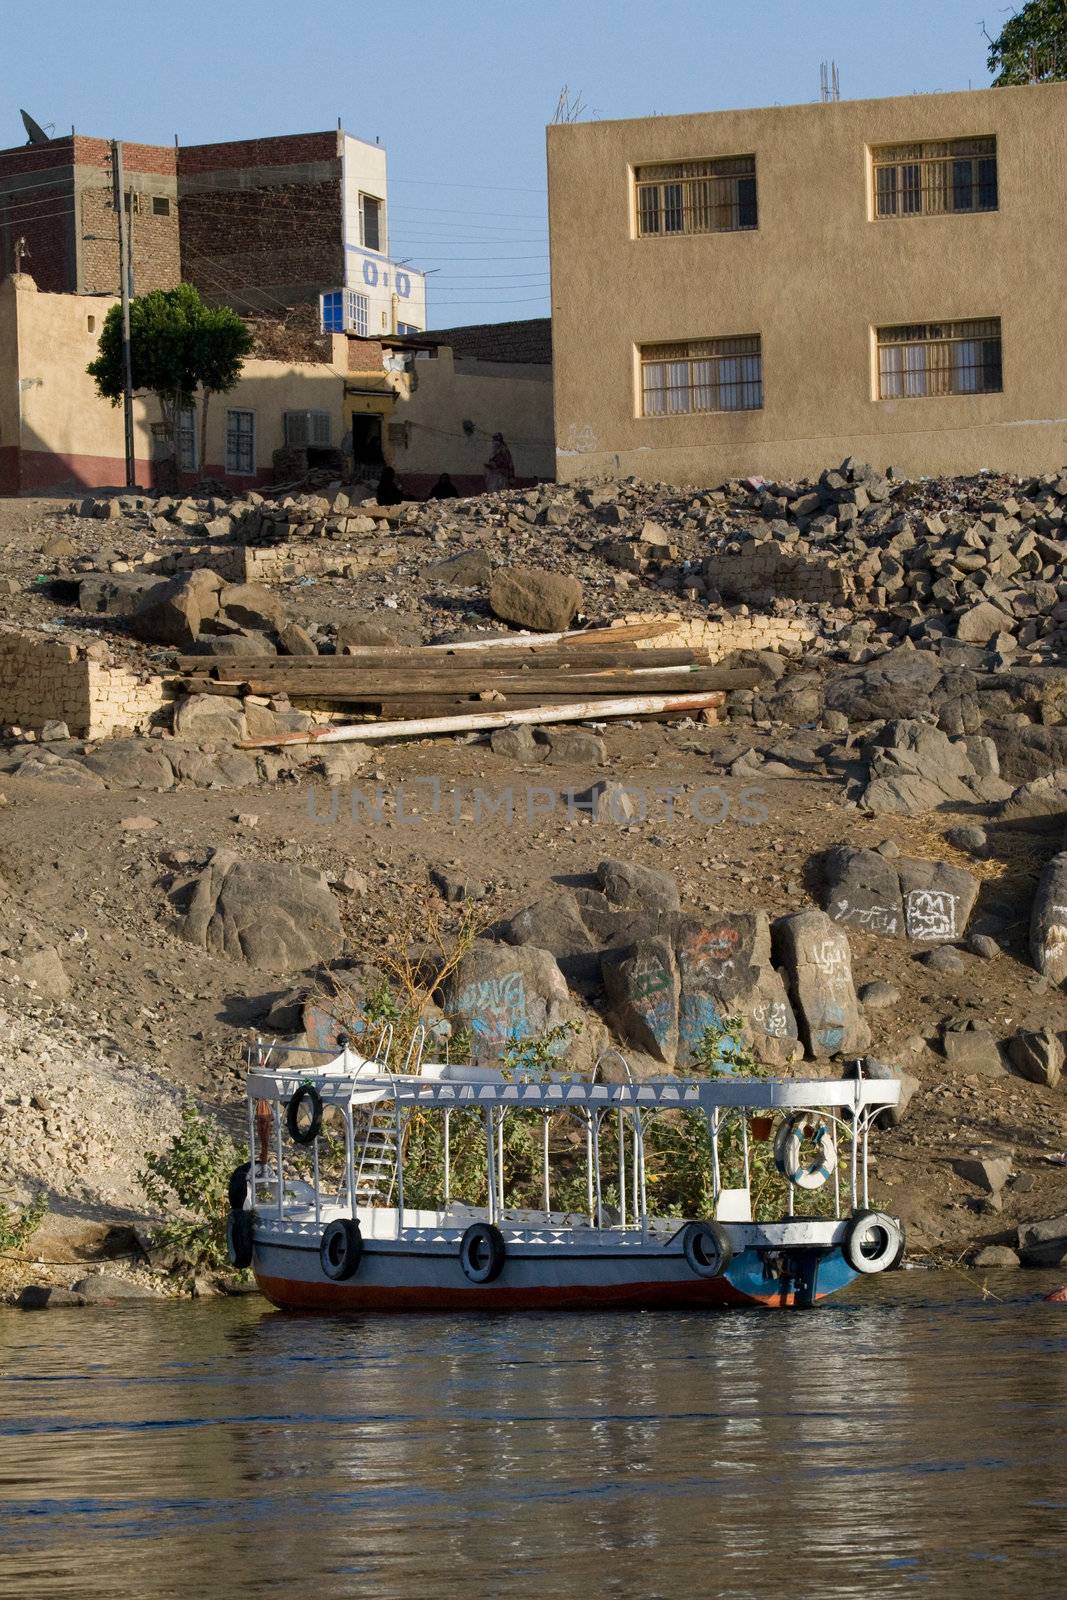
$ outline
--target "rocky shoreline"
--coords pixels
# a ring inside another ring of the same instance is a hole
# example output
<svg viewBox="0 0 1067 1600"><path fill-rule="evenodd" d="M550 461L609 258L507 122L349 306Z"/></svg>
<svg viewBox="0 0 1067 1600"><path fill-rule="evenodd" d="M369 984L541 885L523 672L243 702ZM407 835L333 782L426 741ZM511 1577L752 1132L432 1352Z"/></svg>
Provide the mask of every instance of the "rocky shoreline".
<svg viewBox="0 0 1067 1600"><path fill-rule="evenodd" d="M326 654L503 633L510 626L669 617L687 639L732 641L722 663L754 672L755 687L730 691L719 726L680 722L573 730L556 745L537 732L390 747L245 751L243 736L309 726L315 718L273 697L175 696L142 733L86 739L59 725L9 727L0 746L0 864L12 913L0 941L0 1003L10 1018L0 1143L19 1198L42 1182L62 1206L136 1211L137 1197L100 1177L117 1128L132 1126L142 1155L178 1086L232 1117L241 1038L251 1025L299 1037L331 973L358 984L396 898L414 893L451 927L476 903L483 933L439 1003L456 1026L487 1023L462 997L520 985L525 1018L581 1020L578 1051L617 1041L646 1073L686 1069L699 1027L740 1012L757 1051L790 1071L829 1071L858 1054L890 1062L909 1079L910 1113L878 1146L889 1201L903 1200L917 1255L993 1266L1067 1263L1067 1079L1067 864L1067 477L900 481L851 460L810 484L733 483L701 491L635 483L558 486L383 511L341 485L271 498L93 498L72 511L48 507L4 538L0 624L93 649L145 679L173 674L174 654ZM379 818L323 827L340 787L345 823L353 789L381 794ZM604 819L574 799L598 783L632 808ZM507 791L516 815L473 818L474 793ZM461 796L454 808L410 805L434 779ZM84 819L86 858L61 845L64 813ZM261 582L227 578L272 551L280 560ZM555 795L550 813L524 815L522 794L539 786ZM67 1060L80 1033L90 1051L80 1082ZM119 1086L149 1095L150 1116L122 1101ZM198 1049L175 1039L184 1012ZM761 821L740 818L757 790ZM99 1012L97 1059L86 1009Z"/></svg>

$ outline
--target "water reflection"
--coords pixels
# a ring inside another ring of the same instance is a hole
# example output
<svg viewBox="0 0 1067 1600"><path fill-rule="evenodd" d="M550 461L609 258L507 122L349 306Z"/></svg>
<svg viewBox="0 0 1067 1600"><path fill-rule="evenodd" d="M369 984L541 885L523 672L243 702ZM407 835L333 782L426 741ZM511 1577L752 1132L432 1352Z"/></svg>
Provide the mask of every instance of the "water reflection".
<svg viewBox="0 0 1067 1600"><path fill-rule="evenodd" d="M6 1595L120 1599L200 1593L251 1596L459 1594L505 1596L894 1596L924 1585L953 1600L980 1582L985 1596L1059 1592L1064 1554L1067 1315L1034 1302L1035 1280L1011 1280L1006 1304L982 1304L956 1283L904 1274L813 1313L460 1319L291 1319L253 1302L0 1318L5 1353L0 1390L0 1582Z"/></svg>

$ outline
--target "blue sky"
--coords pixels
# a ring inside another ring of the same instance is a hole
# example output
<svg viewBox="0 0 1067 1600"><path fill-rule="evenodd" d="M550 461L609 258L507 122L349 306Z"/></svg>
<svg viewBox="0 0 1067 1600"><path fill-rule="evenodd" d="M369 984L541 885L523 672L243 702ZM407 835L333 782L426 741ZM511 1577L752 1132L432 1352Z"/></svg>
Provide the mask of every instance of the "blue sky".
<svg viewBox="0 0 1067 1600"><path fill-rule="evenodd" d="M153 143L192 143L343 126L360 137L381 140L389 152L392 253L433 271L428 283L431 326L548 314L548 280L544 132L564 84L596 116L607 119L817 100L820 61L837 60L843 98L934 92L987 85L982 23L994 33L1013 8L998 0L636 0L340 0L312 6L297 0L166 0L32 0L0 0L0 147L24 142L19 107L55 129Z"/></svg>

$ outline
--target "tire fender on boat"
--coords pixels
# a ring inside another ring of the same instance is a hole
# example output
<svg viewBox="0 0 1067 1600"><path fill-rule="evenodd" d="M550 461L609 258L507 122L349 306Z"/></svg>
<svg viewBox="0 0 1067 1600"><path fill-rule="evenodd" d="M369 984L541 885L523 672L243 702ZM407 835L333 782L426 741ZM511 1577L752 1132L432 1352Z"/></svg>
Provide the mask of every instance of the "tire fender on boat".
<svg viewBox="0 0 1067 1600"><path fill-rule="evenodd" d="M820 1189L830 1177L836 1165L837 1155L836 1143L829 1126L813 1112L801 1111L788 1116L779 1129L775 1139L774 1154L776 1166L781 1174L796 1187L807 1190ZM816 1157L806 1166L801 1160L801 1150L806 1136L817 1146Z"/></svg>
<svg viewBox="0 0 1067 1600"><path fill-rule="evenodd" d="M475 1222L466 1229L459 1246L459 1258L462 1271L471 1282L481 1284L492 1282L498 1277L504 1265L507 1253L504 1237L495 1225L485 1222Z"/></svg>
<svg viewBox="0 0 1067 1600"><path fill-rule="evenodd" d="M733 1251L730 1242L722 1228L716 1223L705 1221L695 1221L688 1224L682 1233L682 1247L687 1263L696 1275L706 1278L716 1278L724 1273L732 1261Z"/></svg>
<svg viewBox="0 0 1067 1600"><path fill-rule="evenodd" d="M339 1282L351 1278L357 1270L362 1256L364 1245L359 1223L352 1218L339 1218L328 1224L323 1233L320 1245L320 1261L324 1274L332 1281Z"/></svg>
<svg viewBox="0 0 1067 1600"><path fill-rule="evenodd" d="M250 1208L249 1179L251 1171L251 1162L245 1162L233 1170L228 1181L228 1203L231 1210L236 1211L241 1211Z"/></svg>
<svg viewBox="0 0 1067 1600"><path fill-rule="evenodd" d="M905 1245L905 1231L899 1220L886 1213L868 1209L856 1213L850 1223L842 1245L844 1256L850 1266L859 1274L875 1274L898 1267L903 1256Z"/></svg>
<svg viewBox="0 0 1067 1600"><path fill-rule="evenodd" d="M227 1215L226 1229L227 1253L231 1265L239 1269L245 1269L252 1264L254 1244L253 1221L251 1210L231 1209Z"/></svg>
<svg viewBox="0 0 1067 1600"><path fill-rule="evenodd" d="M290 1136L296 1144L307 1147L313 1144L321 1129L323 1114L323 1104L320 1093L314 1085L305 1083L298 1088L289 1100L286 1110L286 1125ZM305 1127L300 1124L300 1113L306 1103L311 1105L311 1120Z"/></svg>

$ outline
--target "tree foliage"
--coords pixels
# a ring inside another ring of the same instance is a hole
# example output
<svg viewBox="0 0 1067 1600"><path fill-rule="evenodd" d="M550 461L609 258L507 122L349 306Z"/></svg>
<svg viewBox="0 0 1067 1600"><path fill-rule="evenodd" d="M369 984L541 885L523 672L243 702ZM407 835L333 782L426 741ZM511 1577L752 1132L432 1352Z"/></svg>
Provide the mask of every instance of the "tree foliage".
<svg viewBox="0 0 1067 1600"><path fill-rule="evenodd" d="M179 1127L165 1150L149 1156L137 1178L147 1198L162 1214L162 1221L152 1230L155 1247L169 1255L174 1272L188 1282L200 1271L230 1271L226 1246L229 1176L242 1158L237 1146L216 1122L202 1114L189 1097L183 1102Z"/></svg>
<svg viewBox="0 0 1067 1600"><path fill-rule="evenodd" d="M1067 79L1067 0L1029 0L1006 23L995 37L986 35L990 45L987 64L996 87Z"/></svg>
<svg viewBox="0 0 1067 1600"><path fill-rule="evenodd" d="M239 380L243 361L252 348L252 336L243 321L228 307L207 307L192 284L179 284L175 289L157 290L130 300L130 339L133 390L156 395L175 459L177 455L177 428L182 410L189 405L198 388L203 391L205 420L209 394L229 392ZM87 369L101 396L118 405L124 392L121 306L113 305L107 313L100 336L97 356Z"/></svg>

